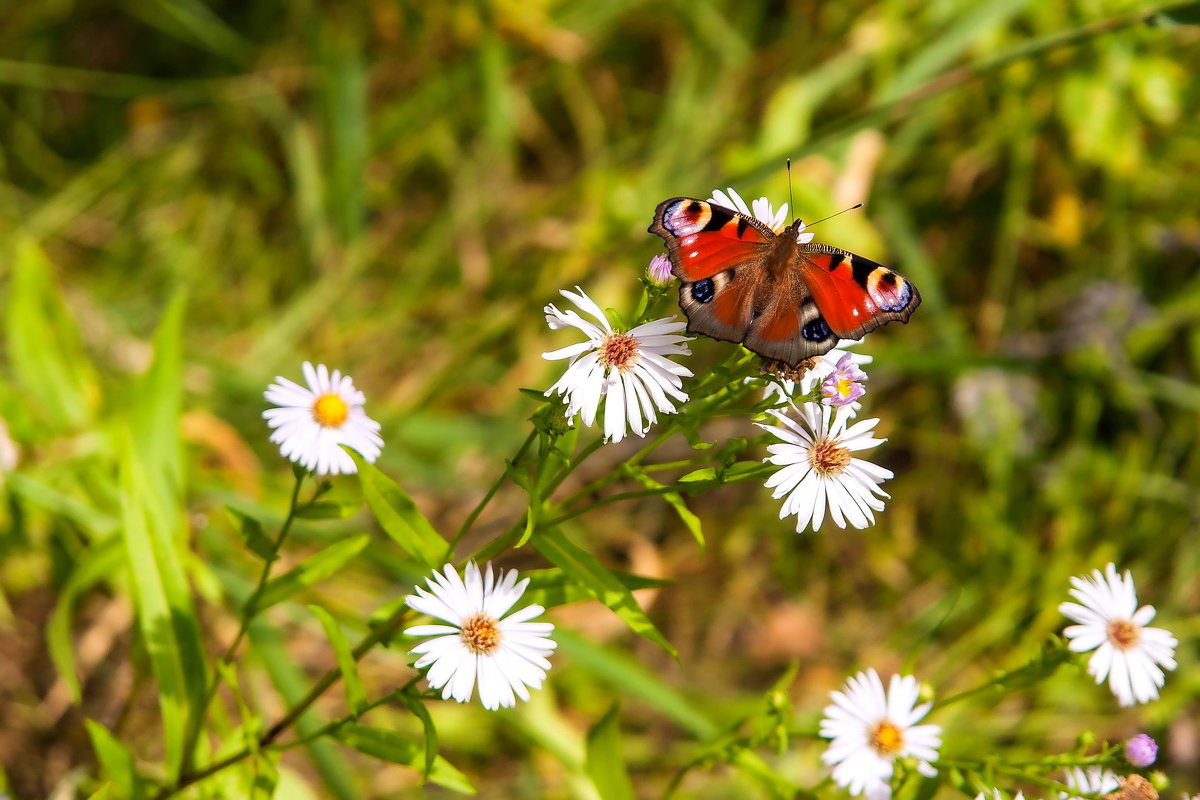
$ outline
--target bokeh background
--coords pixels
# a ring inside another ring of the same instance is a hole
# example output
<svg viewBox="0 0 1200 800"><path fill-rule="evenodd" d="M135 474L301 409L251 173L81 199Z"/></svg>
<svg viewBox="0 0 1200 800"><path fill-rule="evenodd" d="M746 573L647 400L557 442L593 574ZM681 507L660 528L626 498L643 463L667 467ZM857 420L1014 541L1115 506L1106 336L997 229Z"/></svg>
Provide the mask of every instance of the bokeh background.
<svg viewBox="0 0 1200 800"><path fill-rule="evenodd" d="M118 574L82 575L79 566L116 525L115 427L136 407L133 378L148 366L151 335L173 296L186 292L184 372L191 576L212 653L234 637L236 598L258 571L221 508L230 503L280 517L292 475L265 437L263 388L309 358L352 373L387 441L380 462L445 534L453 532L523 439L536 402L516 389L548 387L560 370L539 355L567 343L545 328L541 307L575 284L613 308L631 309L640 272L662 244L644 231L659 200L725 187L786 202L790 156L795 214L811 220L863 201L866 208L818 225L817 238L893 265L917 284L926 300L909 324L876 331L862 350L875 356L864 413L881 417L892 501L872 530L798 535L762 486L739 483L691 500L708 542L702 553L675 514L656 497L605 507L568 531L609 566L673 581L638 597L681 655L677 663L594 602L554 610L563 640L547 689L513 713L439 705L442 752L490 797L594 797L580 770L585 732L618 699L626 758L641 796L653 797L714 738L752 712L792 662L798 669L788 688L797 731L813 730L829 691L857 668L911 671L946 695L1025 662L1062 624L1068 577L1112 561L1132 569L1142 597L1183 643L1161 702L1128 711L1075 667L1001 701L952 705L934 719L948 730L945 756L1038 755L1070 749L1083 729L1114 740L1147 729L1165 747L1160 763L1181 789L1200 790L1199 622L1200 318L1200 30L1182 16L1129 22L1142 5L1116 1L645 2L641 0L366 3L49 0L0 6L0 414L17 449L0 461L0 753L11 797L76 797L98 773L82 720L96 718L149 762L163 754L155 694L136 635L128 582ZM333 662L319 626L299 602L274 609L242 661L244 687L271 720ZM280 797L414 797L419 776L327 743L287 753ZM381 537L345 570L297 600L322 603L358 635L372 610L408 592L419 577ZM761 782L720 766L691 772L680 788L685 797L770 796ZM299 526L283 565L374 523L363 517ZM821 743L801 735L769 763L800 786L819 780ZM372 691L389 691L409 677L402 649L372 653L361 667ZM509 486L483 516L472 546L506 528L524 510L524 493ZM54 626L74 644L84 699L74 704L47 645ZM584 469L585 480L611 470L640 443L606 446ZM756 434L748 418L726 417L704 429L711 441ZM690 366L698 373L727 355L729 344L697 341ZM404 711L383 711L374 723L418 731ZM504 566L546 567L529 548L505 556ZM664 449L663 460L688 455L682 440ZM341 714L337 690L317 710Z"/></svg>

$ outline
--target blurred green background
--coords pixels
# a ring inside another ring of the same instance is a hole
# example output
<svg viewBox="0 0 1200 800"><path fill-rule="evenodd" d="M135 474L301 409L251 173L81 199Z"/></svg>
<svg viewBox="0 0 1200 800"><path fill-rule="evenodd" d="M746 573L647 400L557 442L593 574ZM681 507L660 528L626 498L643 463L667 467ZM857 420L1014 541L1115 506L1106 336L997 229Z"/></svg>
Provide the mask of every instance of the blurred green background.
<svg viewBox="0 0 1200 800"><path fill-rule="evenodd" d="M539 356L568 342L547 330L540 308L577 283L606 306L632 308L639 274L661 243L644 231L659 200L733 185L744 197L788 198L784 158L793 157L794 214L811 220L863 201L867 207L817 226L818 239L893 265L917 284L926 300L909 324L876 331L862 350L875 355L864 414L883 418L877 461L896 471L888 507L872 530L797 535L761 485L737 484L689 501L705 526L705 553L657 497L608 507L578 521L571 534L610 566L675 581L640 598L682 657L678 664L593 602L555 610L563 641L547 689L517 711L489 716L475 707L438 707L442 752L489 796L593 797L579 772L584 733L619 698L625 753L640 796L657 796L709 738L751 712L792 661L800 666L789 688L798 730L812 730L829 693L853 669L910 670L947 695L1025 661L1062 620L1068 577L1115 560L1182 643L1162 701L1127 711L1074 667L999 704L955 704L933 719L948 730L943 756L981 757L999 748L1025 758L1070 748L1083 728L1116 739L1147 729L1165 746L1160 762L1181 789L1200 790L1200 622L1200 385L1200 123L1200 27L1125 17L1147 6L1115 1L672 2L553 0L429 4L51 0L0 5L0 286L5 332L0 370L0 413L21 455L1 466L0 751L12 797L75 797L97 774L82 718L98 719L145 759L162 758L155 696L135 634L127 581L77 568L117 525L116 426L131 413L154 331L172 296L187 292L183 376L192 580L211 653L236 632L235 601L257 570L221 509L228 502L280 515L292 480L260 420L265 385L311 359L352 373L387 441L379 466L402 483L441 532L452 534L522 440L535 402L517 388L547 388L560 370ZM274 609L244 661L246 687L269 720L333 662L316 621L298 604ZM395 797L415 790L419 775L330 746L288 752L281 796ZM311 594L358 634L368 614L421 578L381 542ZM686 797L767 796L763 784L723 766L691 772L680 789ZM55 619L73 637L84 697L75 705L49 656L45 630ZM823 744L802 736L769 762L789 781L816 783ZM362 517L299 528L287 560L372 524ZM370 689L384 692L408 679L402 649L373 654L362 665ZM509 487L483 517L472 546L503 529L524 509L524 493ZM601 450L582 477L602 475L639 446L637 439ZM746 417L723 417L705 431L711 440L757 434ZM698 374L728 353L728 344L698 340L690 365ZM545 567L528 547L503 559L504 566ZM681 440L664 449L662 460L688 455ZM1079 39L1053 46L1044 39L1071 30Z"/></svg>

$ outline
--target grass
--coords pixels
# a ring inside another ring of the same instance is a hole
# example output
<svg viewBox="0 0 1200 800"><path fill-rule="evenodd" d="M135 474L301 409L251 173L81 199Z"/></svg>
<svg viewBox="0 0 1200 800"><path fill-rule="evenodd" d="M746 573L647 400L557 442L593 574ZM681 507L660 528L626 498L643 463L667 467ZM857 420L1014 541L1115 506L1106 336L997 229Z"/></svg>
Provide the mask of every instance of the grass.
<svg viewBox="0 0 1200 800"><path fill-rule="evenodd" d="M641 601L680 659L631 634L599 603L556 609L565 638L547 691L503 716L434 704L443 754L479 786L510 796L587 797L586 732L619 697L621 747L640 795L657 796L712 737L749 713L792 662L798 669L788 688L798 728L813 727L830 689L856 668L910 669L948 696L1025 661L1060 626L1067 577L1114 560L1133 570L1143 597L1184 644L1162 701L1127 713L1072 667L992 708L955 704L940 717L959 754L981 754L1001 740L1032 756L1067 749L1084 728L1113 740L1146 729L1168 745L1161 766L1185 789L1200 788L1200 758L1181 744L1196 733L1198 570L1200 222L1196 27L1131 21L1142 6L1116 3L677 4L567 0L553 4L246 4L157 1L127 5L17 4L0 11L0 299L6 332L0 362L0 414L22 450L20 469L3 478L0 641L6 654L2 761L12 797L87 796L98 770L83 718L98 720L146 763L183 756L163 735L149 664L200 647L212 657L237 634L237 609L257 568L221 507L231 502L270 519L285 509L292 479L264 435L262 389L309 358L344 368L365 391L387 442L380 464L449 538L522 442L534 403L518 387L546 388L557 375L539 354L563 344L542 322L541 307L575 283L614 308L632 308L639 272L660 247L645 229L659 200L734 185L744 195L785 199L784 157L792 156L795 213L814 219L861 201L867 208L818 225L818 238L897 266L926 298L910 324L873 333L868 414L882 416L892 499L875 529L797 536L758 482L737 483L688 500L707 537L703 555L675 513L655 496L604 507L563 527L608 566L674 580ZM355 642L372 610L408 592L422 572L379 537L344 570L252 627L242 687L270 721L333 663L323 631L303 602L324 605ZM323 741L283 756L281 784L339 798L399 796L418 776ZM374 523L361 517L297 525L284 568ZM133 619L131 597L162 591L163 610L195 605L196 630L151 630ZM685 797L765 793L745 772L699 769L683 781ZM174 536L187 542L177 571L143 587L124 564ZM187 514L119 557L149 498L175 494ZM770 763L777 774L805 786L819 781L818 744L800 737ZM483 515L464 553L507 528L526 507L523 493L509 485ZM374 652L359 668L374 697L407 681L402 649ZM181 313L182 349L144 378L156 329ZM579 477L598 479L638 449L639 441L601 449ZM46 627L73 643L78 679L51 666ZM753 435L746 418L725 417L703 429L711 441ZM139 479L128 454L140 447L171 456ZM380 710L372 723L420 735L408 712ZM726 356L728 344L695 344L697 375ZM179 434L164 394L148 387L155 377L181 389ZM317 705L307 729L342 712L337 693ZM531 547L504 558L521 569L547 566ZM183 480L134 493L128 483L176 474ZM128 423L159 446L121 440ZM690 455L675 441L661 460ZM181 661L181 691L196 690Z"/></svg>

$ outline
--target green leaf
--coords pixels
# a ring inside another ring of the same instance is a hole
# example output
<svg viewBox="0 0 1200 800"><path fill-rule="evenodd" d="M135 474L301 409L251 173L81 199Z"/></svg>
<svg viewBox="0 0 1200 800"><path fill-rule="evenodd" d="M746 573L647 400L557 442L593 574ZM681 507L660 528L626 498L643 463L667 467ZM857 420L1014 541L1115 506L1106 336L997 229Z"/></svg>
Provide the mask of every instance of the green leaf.
<svg viewBox="0 0 1200 800"><path fill-rule="evenodd" d="M4 480L8 489L29 503L39 506L78 525L96 538L103 538L115 531L119 524L117 519L24 473L15 472L5 476Z"/></svg>
<svg viewBox="0 0 1200 800"><path fill-rule="evenodd" d="M1169 27L1184 25L1200 25L1200 2L1195 2L1174 6L1170 8L1161 10L1156 13L1147 21L1150 26Z"/></svg>
<svg viewBox="0 0 1200 800"><path fill-rule="evenodd" d="M530 580L522 600L529 603L536 603L548 608L594 598L593 594L576 583L559 568L524 571L521 576ZM673 581L648 577L617 571L611 571L625 587L632 591L648 588L657 588L672 585Z"/></svg>
<svg viewBox="0 0 1200 800"><path fill-rule="evenodd" d="M90 420L99 398L95 376L85 353L73 314L67 307L54 284L51 265L39 247L32 240L20 239L11 257L13 273L5 316L7 345L6 354L14 377L29 397L29 406L37 411L53 431L78 430Z"/></svg>
<svg viewBox="0 0 1200 800"><path fill-rule="evenodd" d="M244 539L249 550L265 561L274 561L277 557L275 543L265 533L260 521L240 510L226 505L226 513Z"/></svg>
<svg viewBox="0 0 1200 800"><path fill-rule="evenodd" d="M357 513L361 507L361 501L319 501L306 505L301 506L297 509L296 517L306 519L346 519Z"/></svg>
<svg viewBox="0 0 1200 800"><path fill-rule="evenodd" d="M335 658L343 678L347 703L352 714L356 717L364 711L368 704L366 692L360 677L350 644L331 614L322 607L315 605L307 606L320 622L335 654Z"/></svg>
<svg viewBox="0 0 1200 800"><path fill-rule="evenodd" d="M121 795L134 800L140 800L146 796L146 785L137 772L133 754L107 728L91 719L85 719L84 722L103 775L117 786Z"/></svg>
<svg viewBox="0 0 1200 800"><path fill-rule="evenodd" d="M591 554L568 541L557 528L542 531L533 540L535 548L595 598L615 612L635 633L657 644L673 656L678 657L677 651L656 628L637 603L628 588L610 571L601 565Z"/></svg>
<svg viewBox="0 0 1200 800"><path fill-rule="evenodd" d="M126 436L121 459L121 534L132 580L139 628L156 681L163 721L168 770L174 774L183 762L183 746L191 726L198 723L200 706L205 702L207 691L206 658L199 636L199 627L188 584L181 566L175 527L181 516L178 508L164 508L134 451L132 436Z"/></svg>
<svg viewBox="0 0 1200 800"><path fill-rule="evenodd" d="M334 736L345 744L362 753L389 762L414 767L424 761L424 747L421 742L389 730L359 725L347 725L337 729ZM467 777L457 770L439 755L435 760L429 776L431 782L449 789L466 794L475 794L476 790Z"/></svg>
<svg viewBox="0 0 1200 800"><path fill-rule="evenodd" d="M119 537L110 537L83 553L57 597L56 604L47 624L46 633L48 650L58 672L66 684L75 703L81 703L81 686L77 675L71 634L74 605L77 599L101 581L113 578L124 564L125 554Z"/></svg>
<svg viewBox="0 0 1200 800"><path fill-rule="evenodd" d="M586 770L593 782L600 797L606 800L634 800L635 794L621 751L621 736L618 721L618 706L615 702L600 720L587 733Z"/></svg>
<svg viewBox="0 0 1200 800"><path fill-rule="evenodd" d="M253 610L256 614L331 576L362 551L370 541L369 534L361 534L330 546L310 557L288 572L271 580L258 598Z"/></svg>
<svg viewBox="0 0 1200 800"><path fill-rule="evenodd" d="M700 520L687 506L679 492L664 492L660 496L674 511L692 535L697 544L702 556L705 549L705 541ZM627 468L626 471L642 486L649 489L667 489L665 485L656 481L642 470L634 468Z"/></svg>
<svg viewBox="0 0 1200 800"><path fill-rule="evenodd" d="M410 687L400 695L402 702L422 723L425 736L425 760L422 772L425 779L429 780L436 762L439 742L437 732L431 716L416 690Z"/></svg>
<svg viewBox="0 0 1200 800"><path fill-rule="evenodd" d="M112 786L112 783L106 783L98 789L95 792L88 796L87 800L109 800L110 791Z"/></svg>
<svg viewBox="0 0 1200 800"><path fill-rule="evenodd" d="M402 488L350 448L345 448L356 463L361 484L369 506L386 533L414 558L430 569L437 569L443 566L449 558L449 545L425 518L412 500Z"/></svg>
<svg viewBox="0 0 1200 800"><path fill-rule="evenodd" d="M138 381L131 411L131 428L141 461L145 468L147 477L160 497L160 503L167 507L179 508L181 521L181 500L183 496L183 448L180 426L182 403L182 349L185 296L180 292L174 296L163 315L154 338L154 358L149 369Z"/></svg>

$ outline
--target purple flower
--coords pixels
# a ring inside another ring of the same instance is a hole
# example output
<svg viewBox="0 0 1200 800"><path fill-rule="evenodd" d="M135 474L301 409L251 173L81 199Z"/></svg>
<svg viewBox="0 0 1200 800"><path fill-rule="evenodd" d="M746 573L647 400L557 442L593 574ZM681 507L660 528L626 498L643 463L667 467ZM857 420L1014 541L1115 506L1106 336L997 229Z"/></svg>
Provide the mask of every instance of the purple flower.
<svg viewBox="0 0 1200 800"><path fill-rule="evenodd" d="M824 379L821 384L822 403L829 406L847 406L857 401L865 392L865 388L861 382L867 380L867 375L853 363L851 354L846 353L837 363L833 372Z"/></svg>
<svg viewBox="0 0 1200 800"><path fill-rule="evenodd" d="M1155 762L1158 750L1158 744L1148 735L1143 733L1135 736L1126 741L1124 749L1126 760L1133 766L1142 768L1150 766Z"/></svg>
<svg viewBox="0 0 1200 800"><path fill-rule="evenodd" d="M674 279L670 263L666 256L660 254L655 256L647 267L647 275L650 281L656 285L661 286L668 286Z"/></svg>

